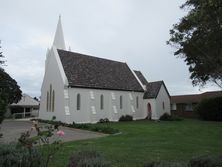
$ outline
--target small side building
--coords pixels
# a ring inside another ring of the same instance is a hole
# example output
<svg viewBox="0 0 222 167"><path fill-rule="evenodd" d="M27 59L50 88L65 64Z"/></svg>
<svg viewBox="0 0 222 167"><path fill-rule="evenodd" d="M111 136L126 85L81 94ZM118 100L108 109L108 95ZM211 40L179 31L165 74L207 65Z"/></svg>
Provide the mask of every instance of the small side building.
<svg viewBox="0 0 222 167"><path fill-rule="evenodd" d="M167 114L171 115L170 106L170 95L163 81L157 81L153 82L150 82L146 84L146 91L143 98L145 103L144 104L148 106L144 106L145 110L147 107L147 113L148 119L157 120L161 117L160 116L164 114L165 113L169 113Z"/></svg>
<svg viewBox="0 0 222 167"><path fill-rule="evenodd" d="M37 117L39 113L39 101L38 101L35 99L26 94L23 94L21 100L17 103L10 104L8 107L8 110L6 114L6 117L20 118L33 117Z"/></svg>

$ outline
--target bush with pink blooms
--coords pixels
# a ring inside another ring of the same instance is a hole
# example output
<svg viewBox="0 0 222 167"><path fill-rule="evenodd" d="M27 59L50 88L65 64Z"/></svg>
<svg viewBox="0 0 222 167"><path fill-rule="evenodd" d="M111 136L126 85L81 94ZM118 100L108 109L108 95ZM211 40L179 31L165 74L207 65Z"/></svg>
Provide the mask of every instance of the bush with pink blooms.
<svg viewBox="0 0 222 167"><path fill-rule="evenodd" d="M59 131L58 130L56 134L60 136L60 137L64 136L64 131L60 130Z"/></svg>
<svg viewBox="0 0 222 167"><path fill-rule="evenodd" d="M37 121L33 121L33 124L30 130L26 132L21 134L20 138L18 140L18 145L19 145L28 149L32 149L33 147L37 145L38 150L41 154L42 155L41 160L41 166L43 166L47 167L50 161L53 157L59 150L60 149L62 144L61 141L62 141L61 138L65 135L64 131L61 130L60 131L58 126L47 125L45 126L39 126L38 122ZM33 132L34 133L37 132L37 134L33 136ZM30 150L30 154L32 153Z"/></svg>

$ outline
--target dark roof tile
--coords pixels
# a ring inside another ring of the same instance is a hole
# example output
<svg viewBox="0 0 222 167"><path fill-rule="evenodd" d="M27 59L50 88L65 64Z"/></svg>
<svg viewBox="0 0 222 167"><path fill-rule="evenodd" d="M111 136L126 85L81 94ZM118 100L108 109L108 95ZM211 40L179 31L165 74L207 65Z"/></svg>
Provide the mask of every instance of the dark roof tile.
<svg viewBox="0 0 222 167"><path fill-rule="evenodd" d="M154 82L149 82L146 86L147 89L145 93L144 92L144 97L142 98L146 99L155 98L158 96L161 86L163 85L165 89L167 94L168 94L169 98L171 98L171 97L164 83L164 81L156 81Z"/></svg>
<svg viewBox="0 0 222 167"><path fill-rule="evenodd" d="M119 62L100 58L90 56L72 52L62 50L58 50L59 55L66 75L69 83L69 86L74 87L91 88L100 89L121 90L136 91L143 92L143 89L130 69L126 63Z"/></svg>
<svg viewBox="0 0 222 167"><path fill-rule="evenodd" d="M149 82L146 86L147 89L145 93L144 92L144 97L142 98L147 99L152 98L156 98L158 94L160 89L163 82L164 81L157 81L155 82Z"/></svg>

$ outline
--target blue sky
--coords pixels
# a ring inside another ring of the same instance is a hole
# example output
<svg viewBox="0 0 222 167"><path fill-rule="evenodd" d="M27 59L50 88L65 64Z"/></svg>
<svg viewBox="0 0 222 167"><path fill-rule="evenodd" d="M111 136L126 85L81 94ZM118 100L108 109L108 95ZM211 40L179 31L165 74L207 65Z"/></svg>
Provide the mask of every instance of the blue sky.
<svg viewBox="0 0 222 167"><path fill-rule="evenodd" d="M206 85L204 88L197 87L193 87L189 78L188 68L182 58L177 58L173 55L174 49L167 45L166 42L169 38L169 32L173 24L177 23L181 17L185 15L187 11L182 10L178 7L186 1L184 0L114 0L110 1L106 0L46 0L48 1L40 0L36 1L32 0L0 0L0 30L0 37L3 53L7 61L6 71L15 79L21 87L22 91L33 96L40 96L40 90L44 72L44 67L46 51L52 44L59 14L61 14L66 46L70 46L72 51L78 52L104 58L120 61L127 62L130 67L143 73L149 81L164 80L165 83L171 95L198 93L206 91L219 90L219 88L211 84Z"/></svg>

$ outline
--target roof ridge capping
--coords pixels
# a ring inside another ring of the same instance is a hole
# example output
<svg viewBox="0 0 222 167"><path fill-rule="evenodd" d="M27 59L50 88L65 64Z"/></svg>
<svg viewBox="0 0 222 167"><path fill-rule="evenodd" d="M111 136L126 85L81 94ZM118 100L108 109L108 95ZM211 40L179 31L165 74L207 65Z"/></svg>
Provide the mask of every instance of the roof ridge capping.
<svg viewBox="0 0 222 167"><path fill-rule="evenodd" d="M199 94L195 93L191 94L193 93L187 94L182 94L178 95L180 94L174 95L173 94L174 98L176 96L199 96L204 95L210 93L222 93L222 91L218 90L220 91L208 91L200 93Z"/></svg>
<svg viewBox="0 0 222 167"><path fill-rule="evenodd" d="M147 79L145 77L142 72L138 70L134 70L135 73L142 83L143 85L147 85L148 83ZM145 87L145 89L146 89L146 88Z"/></svg>
<svg viewBox="0 0 222 167"><path fill-rule="evenodd" d="M118 61L106 58L97 57L93 55L79 53L79 52L68 51L63 49L58 49L57 47L57 50L71 53L83 56L85 56L98 59L109 61L121 63L126 64L126 62Z"/></svg>
<svg viewBox="0 0 222 167"><path fill-rule="evenodd" d="M131 69L127 63L126 64L127 66L130 70L136 79L137 81L145 92L146 90L146 86L144 85L143 84L137 75L134 71L134 70Z"/></svg>

